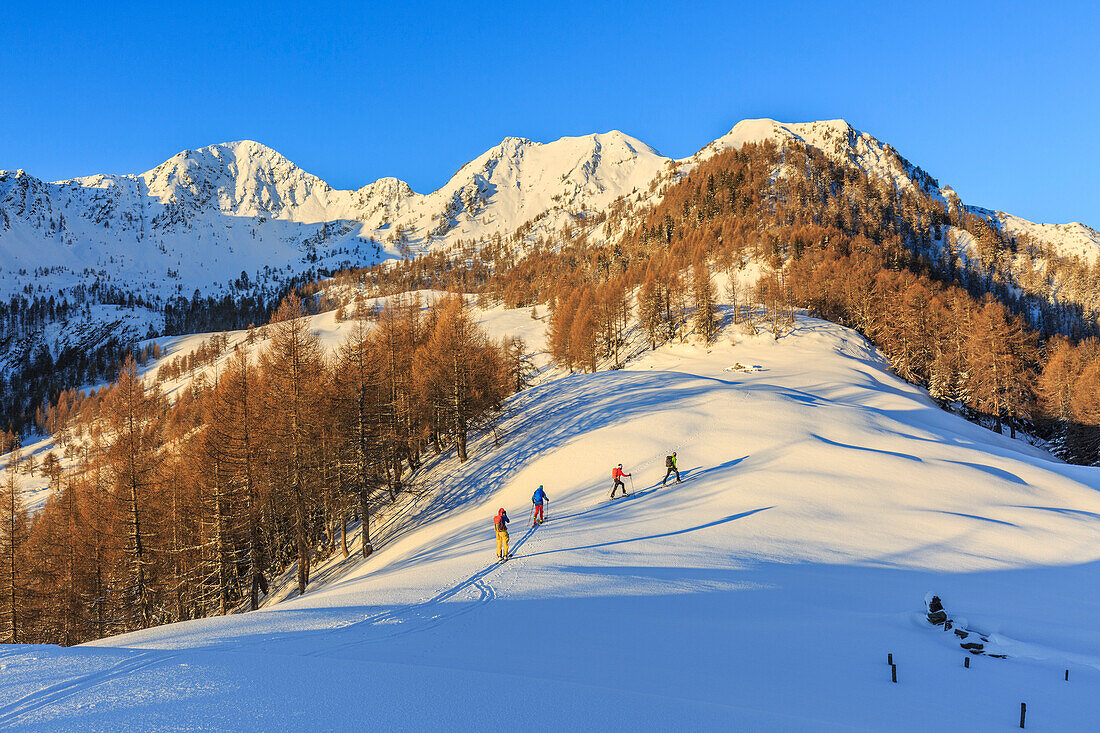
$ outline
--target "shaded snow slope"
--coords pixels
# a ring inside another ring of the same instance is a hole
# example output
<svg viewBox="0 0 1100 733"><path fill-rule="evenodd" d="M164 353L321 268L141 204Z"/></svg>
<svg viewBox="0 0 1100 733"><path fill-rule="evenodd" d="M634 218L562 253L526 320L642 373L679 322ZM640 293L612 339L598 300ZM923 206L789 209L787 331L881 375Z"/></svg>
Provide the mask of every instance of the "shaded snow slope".
<svg viewBox="0 0 1100 733"><path fill-rule="evenodd" d="M308 593L255 613L177 624L64 650L47 646L0 650L0 724L17 730L158 729L484 729L486 721L528 729L882 730L1003 730L1017 724L1020 701L1027 702L1031 730L1087 730L1100 711L1091 689L1100 681L1100 634L1095 629L1100 531L1100 471L1070 465L936 409L922 391L901 381L857 334L833 324L801 318L794 333L779 340L726 336L708 352L690 345L667 346L618 371L560 377L513 397L496 448L483 436L461 466L450 454L429 461L419 478L440 488L407 504L407 528L389 534L371 559L327 562ZM922 597L931 589L1011 659L976 657L966 670L956 638L922 621ZM513 560L496 565L490 518L501 505L512 513ZM620 460L633 476L634 496L607 503L610 467ZM531 491L541 483L551 497L548 524L528 528ZM685 483L660 487L665 453L677 450ZM890 683L887 652L898 662L898 685Z"/></svg>

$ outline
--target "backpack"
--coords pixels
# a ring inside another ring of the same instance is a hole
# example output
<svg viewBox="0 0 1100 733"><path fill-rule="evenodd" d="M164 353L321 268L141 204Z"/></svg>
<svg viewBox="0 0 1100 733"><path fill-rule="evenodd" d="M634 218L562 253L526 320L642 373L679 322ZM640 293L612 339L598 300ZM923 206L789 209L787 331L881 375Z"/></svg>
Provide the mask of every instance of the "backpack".
<svg viewBox="0 0 1100 733"><path fill-rule="evenodd" d="M495 515L493 520L494 526L497 531L502 531L503 527L501 520L501 515Z"/></svg>
<svg viewBox="0 0 1100 733"><path fill-rule="evenodd" d="M673 466L673 458L671 455L667 456L666 457L666 463L665 461L666 468L672 468Z"/></svg>

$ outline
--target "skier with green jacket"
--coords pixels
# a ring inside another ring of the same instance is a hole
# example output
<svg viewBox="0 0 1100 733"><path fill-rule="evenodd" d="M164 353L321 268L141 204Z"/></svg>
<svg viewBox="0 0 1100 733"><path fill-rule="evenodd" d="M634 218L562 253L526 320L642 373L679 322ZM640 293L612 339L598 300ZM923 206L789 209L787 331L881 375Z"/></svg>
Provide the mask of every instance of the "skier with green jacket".
<svg viewBox="0 0 1100 733"><path fill-rule="evenodd" d="M661 484L664 485L672 474L675 473L677 483L681 483L681 478L677 466L677 455L675 451L670 455L666 457L666 474Z"/></svg>

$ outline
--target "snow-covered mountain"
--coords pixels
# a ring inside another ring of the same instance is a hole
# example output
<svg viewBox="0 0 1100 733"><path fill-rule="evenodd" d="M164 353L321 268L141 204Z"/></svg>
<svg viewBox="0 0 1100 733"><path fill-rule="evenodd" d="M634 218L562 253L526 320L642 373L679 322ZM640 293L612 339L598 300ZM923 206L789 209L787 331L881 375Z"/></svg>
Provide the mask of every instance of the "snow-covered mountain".
<svg viewBox="0 0 1100 733"><path fill-rule="evenodd" d="M343 264L365 265L396 254L401 242L418 252L468 239L510 234L526 222L535 222L543 233L566 227L575 216L600 211L621 195L646 186L668 162L653 149L617 131L543 144L511 137L464 166L442 188L422 196L401 181L386 177L355 191L336 190L271 149L251 141L227 143L181 153L141 175L98 175L47 184L21 170L0 172L0 298L23 290L47 293L97 282L144 294L148 298L211 292L245 272L254 277L266 271L294 272Z"/></svg>
<svg viewBox="0 0 1100 733"><path fill-rule="evenodd" d="M843 119L802 123L783 123L768 119L750 119L739 122L728 132L703 148L691 160L702 161L726 149L738 149L747 142L759 143L770 141L781 147L795 141L820 150L827 156L837 162L849 164L866 172L872 176L892 183L901 190L917 188L927 193L938 194L938 184L929 174L900 156L895 149L870 135L855 129Z"/></svg>
<svg viewBox="0 0 1100 733"><path fill-rule="evenodd" d="M520 138L509 138L462 167L446 185L426 196L410 197L408 209L392 223L406 230L415 240L426 246L434 242L508 235L529 222L537 232L552 233L572 223L574 216L597 213L622 196L645 188L670 161L651 147L618 131L581 137L566 137L547 145Z"/></svg>
<svg viewBox="0 0 1100 733"><path fill-rule="evenodd" d="M354 191L337 190L269 148L249 140L182 152L140 175L97 175L47 184L22 170L0 172L0 298L16 293L66 295L80 288L102 291L112 287L153 300L217 292L245 272L251 279L279 279L291 274L349 264L365 265L403 251L418 253L522 231L525 241L552 237L581 218L599 214L624 195L655 201L652 188L663 172L689 167L724 149L769 139L780 145L797 140L903 188L916 187L939 196L938 182L887 145L840 120L789 124L763 119L743 121L689 159L674 162L645 144L618 131L541 143L510 137L460 168L443 187L421 195L399 180L386 177ZM1042 225L1004 214L998 218L1007 231L1025 233L1086 257L1100 257L1100 234L1082 225Z"/></svg>
<svg viewBox="0 0 1100 733"><path fill-rule="evenodd" d="M0 304L17 295L36 306L36 320L0 337L9 353L0 370L17 355L50 352L55 356L89 332L122 342L163 330L169 304L179 312L198 296L270 299L291 281L350 266L502 238L520 250L540 241L553 244L579 225L595 243L624 233L629 223L617 219L615 228L594 226L617 200L644 205L658 203L667 186L716 152L750 142L803 143L903 189L917 189L955 203L954 193L884 143L841 120L789 124L763 119L743 121L691 157L677 162L618 130L544 143L510 137L460 168L443 187L423 195L399 180L386 177L356 190L337 190L273 150L248 140L182 152L143 174L99 175L47 183L21 170L0 172ZM1080 224L1040 225L1004 213L967 207L1011 235L1027 234L1063 259L1100 263L1100 234ZM1072 278L1061 271L1043 293L1071 293L1073 301L1088 309L1093 299L1081 277ZM1037 279L1035 260L1017 262L1013 280ZM190 326L176 318L173 331L217 327L210 323ZM104 308L115 328L100 329Z"/></svg>
<svg viewBox="0 0 1100 733"><path fill-rule="evenodd" d="M1083 261L1095 264L1100 263L1100 232L1079 222L1073 222L1066 224L1053 224L1035 223L1002 211L997 211L992 214L1003 230L1013 236L1026 235L1040 242L1046 243L1056 248L1061 255L1071 258L1079 258Z"/></svg>
<svg viewBox="0 0 1100 733"><path fill-rule="evenodd" d="M739 149L744 143L771 141L780 147L795 141L817 149L836 162L851 165L878 179L891 183L899 190L918 190L949 203L958 202L958 196L950 186L942 185L926 171L904 158L890 145L854 128L843 119L802 123L783 123L768 119L750 119L739 122L727 133L706 146L685 162L690 163L701 162L726 149ZM1069 259L1078 258L1087 263L1100 263L1100 232L1080 223L1056 224L1035 223L1002 211L994 211L975 206L965 206L969 210L986 219L1011 237L1027 236L1052 248L1054 252Z"/></svg>
<svg viewBox="0 0 1100 733"><path fill-rule="evenodd" d="M0 173L0 297L21 291L32 294L108 285L152 299L210 291L247 272L253 277L266 271L300 271L341 257L359 262L378 258L377 247L358 237L352 193L366 204L379 198L374 191L338 192L270 149L253 142L237 142L183 152L142 175L99 175L52 183L43 182L22 171Z"/></svg>

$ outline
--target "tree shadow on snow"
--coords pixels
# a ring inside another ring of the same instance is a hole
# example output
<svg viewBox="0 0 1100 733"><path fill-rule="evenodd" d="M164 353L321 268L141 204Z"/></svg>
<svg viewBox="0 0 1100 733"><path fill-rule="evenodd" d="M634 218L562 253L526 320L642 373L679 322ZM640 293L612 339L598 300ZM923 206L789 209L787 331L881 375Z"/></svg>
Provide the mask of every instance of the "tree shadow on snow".
<svg viewBox="0 0 1100 733"><path fill-rule="evenodd" d="M636 416L666 409L675 410L684 402L715 391L714 380L689 374L626 372L619 371L567 376L550 384L537 386L513 397L500 430L500 443L490 450L495 437L485 433L471 443L472 459L459 470L433 476L449 467L444 463L453 459L453 449L429 460L421 471L420 476L429 476L439 484L430 500L407 516L408 522L384 541L389 544L460 507L485 502L518 471L540 455L551 452L588 433L629 421ZM456 533L436 547L393 562L386 569L398 570L430 559L444 559L489 546L492 541L491 510L487 510L483 525L471 525ZM740 458L707 471L729 467L744 459ZM725 383L730 390L739 389L738 383Z"/></svg>

